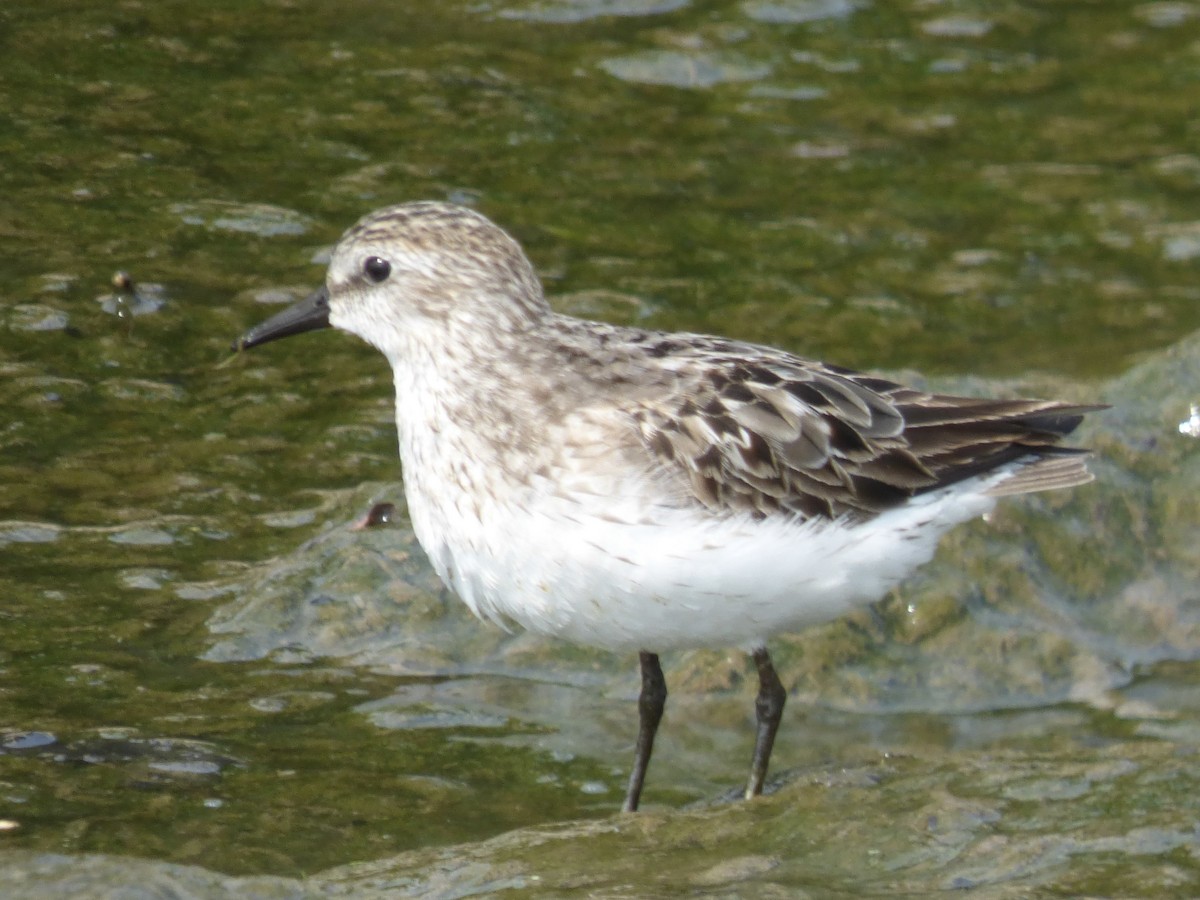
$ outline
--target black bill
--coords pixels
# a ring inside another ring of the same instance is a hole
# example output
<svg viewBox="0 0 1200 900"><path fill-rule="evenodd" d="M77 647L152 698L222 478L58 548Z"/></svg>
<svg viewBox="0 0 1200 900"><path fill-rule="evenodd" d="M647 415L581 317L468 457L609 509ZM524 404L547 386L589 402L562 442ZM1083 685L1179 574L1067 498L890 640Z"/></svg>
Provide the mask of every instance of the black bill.
<svg viewBox="0 0 1200 900"><path fill-rule="evenodd" d="M236 352L267 343L274 340L313 330L329 327L329 300L326 288L322 287L305 298L252 328L233 343L232 349Z"/></svg>

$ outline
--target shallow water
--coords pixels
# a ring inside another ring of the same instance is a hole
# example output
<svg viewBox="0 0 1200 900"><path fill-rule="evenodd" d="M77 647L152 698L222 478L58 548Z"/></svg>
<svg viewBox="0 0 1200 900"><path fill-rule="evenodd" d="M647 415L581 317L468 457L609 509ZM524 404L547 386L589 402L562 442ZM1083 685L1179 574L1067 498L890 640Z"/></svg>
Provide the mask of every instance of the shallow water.
<svg viewBox="0 0 1200 900"><path fill-rule="evenodd" d="M632 727L633 661L499 638L438 592L401 521L361 543L368 575L385 559L388 577L347 582L306 569L303 542L326 536L342 560L354 545L343 528L379 497L400 501L389 381L383 360L345 336L313 335L227 363L229 340L320 280L323 252L364 211L408 198L449 198L476 205L523 240L560 308L616 321L730 334L864 367L1011 380L1089 400L1106 382L1200 326L1200 167L1193 116L1200 103L1200 16L1191 4L554 2L433 4L168 2L80 5L52 0L0 9L0 398L0 818L16 823L0 845L46 851L120 853L238 873L289 875L616 810ZM1179 715L1167 740L1191 741L1195 642L1184 605L1176 641L1164 639L1142 563L1162 551L1167 594L1187 590L1189 529L1148 551L1153 488L1104 502L1040 500L986 540L951 542L971 576L938 569L880 612L832 631L791 659L794 694L779 768L836 759L843 747L1064 751L1127 736L1125 718L1096 699L1126 688ZM714 654L671 660L672 711L650 781L654 801L669 805L709 798L741 780L749 706L740 663ZM254 619L241 639L212 633L283 570L312 604L306 619ZM966 662L978 648L949 626L963 620L988 635L1011 632L1002 660L973 679L907 666L910 646ZM355 604L356 591L387 596L391 615L364 599L353 625L326 616L318 600ZM1093 621L1056 630L1071 600L1103 596ZM1138 471L1182 471L1181 450ZM109 283L119 268L144 285L137 294ZM1041 613L1004 601L1005 592L1042 599ZM1024 726L1015 710L1044 707Z"/></svg>

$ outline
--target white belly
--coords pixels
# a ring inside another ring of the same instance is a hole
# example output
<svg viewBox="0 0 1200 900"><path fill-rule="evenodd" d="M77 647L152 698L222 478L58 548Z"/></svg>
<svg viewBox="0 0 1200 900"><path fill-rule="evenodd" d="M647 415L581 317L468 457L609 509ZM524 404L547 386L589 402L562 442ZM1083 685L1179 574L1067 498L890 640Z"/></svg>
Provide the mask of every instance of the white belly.
<svg viewBox="0 0 1200 900"><path fill-rule="evenodd" d="M759 646L768 636L831 620L875 599L932 556L940 535L954 525L987 512L996 501L981 493L996 476L931 493L864 523L713 517L698 510L658 509L652 521L635 522L620 511L594 515L597 503L556 502L535 514L525 509L488 511L488 525L410 493L410 509L417 534L443 581L481 617L596 647L658 651L687 647Z"/></svg>

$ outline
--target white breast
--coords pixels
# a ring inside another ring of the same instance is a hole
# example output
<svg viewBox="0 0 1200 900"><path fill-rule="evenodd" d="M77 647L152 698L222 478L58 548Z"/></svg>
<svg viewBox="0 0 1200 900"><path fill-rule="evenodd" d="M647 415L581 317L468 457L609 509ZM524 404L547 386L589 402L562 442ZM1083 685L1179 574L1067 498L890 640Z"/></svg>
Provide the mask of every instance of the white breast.
<svg viewBox="0 0 1200 900"><path fill-rule="evenodd" d="M443 581L481 617L592 646L660 651L680 647L759 646L768 636L836 618L856 607L874 601L932 555L940 535L956 524L987 512L996 502L981 492L1000 475L931 493L864 523L754 519L744 515L715 517L696 509L655 507L653 497L557 497L536 505L492 506L476 519L471 503L449 490L438 492L423 478L409 485L410 510L416 532Z"/></svg>

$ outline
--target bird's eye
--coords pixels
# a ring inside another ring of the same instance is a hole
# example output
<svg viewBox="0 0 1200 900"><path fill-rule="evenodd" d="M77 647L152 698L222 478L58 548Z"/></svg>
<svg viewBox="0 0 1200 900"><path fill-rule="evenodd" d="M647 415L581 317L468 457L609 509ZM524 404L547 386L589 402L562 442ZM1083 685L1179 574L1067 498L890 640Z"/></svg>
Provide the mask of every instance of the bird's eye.
<svg viewBox="0 0 1200 900"><path fill-rule="evenodd" d="M391 270L391 264L386 260L377 256L371 256L366 259L363 264L363 271L366 276L372 283L379 284L389 277Z"/></svg>

